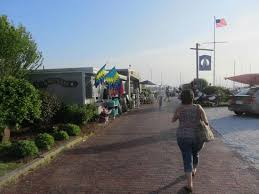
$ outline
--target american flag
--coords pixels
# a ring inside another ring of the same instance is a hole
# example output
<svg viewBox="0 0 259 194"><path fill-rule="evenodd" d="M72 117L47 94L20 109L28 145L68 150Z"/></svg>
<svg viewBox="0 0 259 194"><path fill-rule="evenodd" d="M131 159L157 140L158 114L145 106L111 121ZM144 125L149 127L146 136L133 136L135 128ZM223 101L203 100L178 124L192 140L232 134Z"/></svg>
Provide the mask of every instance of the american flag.
<svg viewBox="0 0 259 194"><path fill-rule="evenodd" d="M222 19L216 19L216 27L223 27L227 25L226 21L223 17Z"/></svg>

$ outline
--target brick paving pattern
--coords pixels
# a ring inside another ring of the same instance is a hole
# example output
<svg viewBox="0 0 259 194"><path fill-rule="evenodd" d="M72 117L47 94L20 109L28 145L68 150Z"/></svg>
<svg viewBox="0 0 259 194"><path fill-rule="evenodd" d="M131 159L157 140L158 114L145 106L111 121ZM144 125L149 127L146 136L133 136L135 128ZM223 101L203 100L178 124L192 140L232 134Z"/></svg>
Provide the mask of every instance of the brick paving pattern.
<svg viewBox="0 0 259 194"><path fill-rule="evenodd" d="M103 130L98 132L94 137L71 150L65 152L48 165L46 165L22 178L15 184L10 185L2 190L0 193L9 194L51 193L56 194L60 193L69 194L77 193L79 194L88 193L92 194L97 193L117 194L142 193L150 194L165 193L177 194L186 193L183 187L185 183L182 160L176 141L175 132L176 124L170 123L172 114L165 110L160 112L157 107L146 106L135 112L130 113L117 119ZM251 167L236 154L223 144L219 137L213 143L207 143L201 154L201 162L197 174L194 179L194 193L205 194L235 194L240 193L245 194L250 194L259 193L259 172Z"/></svg>

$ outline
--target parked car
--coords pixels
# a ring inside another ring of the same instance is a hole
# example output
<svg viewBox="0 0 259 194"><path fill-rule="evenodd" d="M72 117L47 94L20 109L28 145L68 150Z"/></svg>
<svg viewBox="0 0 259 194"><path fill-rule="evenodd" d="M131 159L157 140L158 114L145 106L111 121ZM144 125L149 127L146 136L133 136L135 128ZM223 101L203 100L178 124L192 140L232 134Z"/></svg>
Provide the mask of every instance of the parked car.
<svg viewBox="0 0 259 194"><path fill-rule="evenodd" d="M237 94L230 97L229 105L228 108L230 111L234 111L235 114L240 115L244 114L245 113L259 114L259 87L252 87L241 91L241 92Z"/></svg>

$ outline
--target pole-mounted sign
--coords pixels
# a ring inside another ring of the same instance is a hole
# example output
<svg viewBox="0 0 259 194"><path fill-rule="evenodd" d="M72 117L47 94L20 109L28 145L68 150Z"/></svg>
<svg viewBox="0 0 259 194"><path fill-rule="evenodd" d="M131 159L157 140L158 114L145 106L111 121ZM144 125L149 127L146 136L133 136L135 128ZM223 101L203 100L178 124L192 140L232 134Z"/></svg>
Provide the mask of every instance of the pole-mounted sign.
<svg viewBox="0 0 259 194"><path fill-rule="evenodd" d="M211 71L211 56L207 55L201 55L203 56L199 56L199 71Z"/></svg>
<svg viewBox="0 0 259 194"><path fill-rule="evenodd" d="M189 48L196 51L196 77L198 80L199 76L199 50L209 51L213 51L214 50L210 49L199 48L199 45L201 44L197 43L196 42L196 47L194 48Z"/></svg>

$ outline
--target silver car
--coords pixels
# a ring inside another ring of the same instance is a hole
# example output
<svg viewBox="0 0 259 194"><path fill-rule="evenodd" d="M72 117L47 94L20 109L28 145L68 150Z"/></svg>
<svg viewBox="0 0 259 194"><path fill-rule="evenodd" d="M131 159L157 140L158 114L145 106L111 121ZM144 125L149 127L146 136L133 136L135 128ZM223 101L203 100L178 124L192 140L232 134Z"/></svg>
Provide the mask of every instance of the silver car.
<svg viewBox="0 0 259 194"><path fill-rule="evenodd" d="M240 115L244 114L245 113L259 114L259 87L250 87L252 88L248 88L235 95L230 97L229 105L228 108L230 111L234 111L235 114Z"/></svg>

